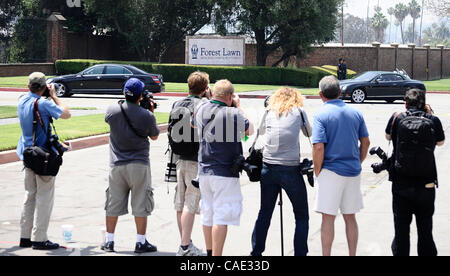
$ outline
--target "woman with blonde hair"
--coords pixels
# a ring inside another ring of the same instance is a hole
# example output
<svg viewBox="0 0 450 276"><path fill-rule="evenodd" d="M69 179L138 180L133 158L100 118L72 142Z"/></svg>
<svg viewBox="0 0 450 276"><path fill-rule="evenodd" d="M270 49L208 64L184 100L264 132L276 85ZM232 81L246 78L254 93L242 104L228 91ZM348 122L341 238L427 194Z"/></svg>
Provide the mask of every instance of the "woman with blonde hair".
<svg viewBox="0 0 450 276"><path fill-rule="evenodd" d="M305 256L308 252L307 242L309 227L309 217L306 186L300 171L300 152L299 137L301 129L305 136L310 137L312 131L306 113L302 110L304 98L298 90L291 88L283 87L270 97L266 113L260 128L260 135L266 134L263 151L263 167L261 177L261 204L259 214L252 235L252 256L260 256L264 252L266 239L272 216L280 189L284 189L293 205L296 223L294 242L294 251L296 256Z"/></svg>

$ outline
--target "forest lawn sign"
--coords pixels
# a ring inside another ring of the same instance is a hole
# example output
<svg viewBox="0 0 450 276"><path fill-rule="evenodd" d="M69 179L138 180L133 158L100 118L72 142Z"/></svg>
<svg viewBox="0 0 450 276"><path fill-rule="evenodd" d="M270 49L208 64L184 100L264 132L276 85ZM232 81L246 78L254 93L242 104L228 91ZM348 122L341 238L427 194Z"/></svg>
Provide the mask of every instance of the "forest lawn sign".
<svg viewBox="0 0 450 276"><path fill-rule="evenodd" d="M245 59L245 38L236 36L230 37L204 36L188 36L186 39L186 64L197 65L236 65L240 66L244 65Z"/></svg>

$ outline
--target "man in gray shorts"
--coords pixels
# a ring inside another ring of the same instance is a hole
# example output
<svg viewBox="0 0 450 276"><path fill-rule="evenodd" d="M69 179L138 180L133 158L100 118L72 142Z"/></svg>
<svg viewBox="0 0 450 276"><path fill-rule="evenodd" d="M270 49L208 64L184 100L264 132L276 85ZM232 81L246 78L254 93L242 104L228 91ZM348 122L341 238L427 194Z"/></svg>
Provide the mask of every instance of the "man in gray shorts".
<svg viewBox="0 0 450 276"><path fill-rule="evenodd" d="M153 140L157 139L160 131L156 123L156 119L153 113L154 106L152 101L151 110L146 110L138 105L143 98L144 83L134 77L125 82L124 91L126 100L109 106L105 115L105 120L110 126L110 162L111 168L109 176L109 187L106 192L106 201L105 205L106 215L106 240L101 249L107 252L114 252L114 232L119 217L128 213L128 198L131 191L131 206L137 229L137 242L135 248L135 253L155 252L157 248L146 240L147 217L151 214L154 206L149 159L149 137Z"/></svg>

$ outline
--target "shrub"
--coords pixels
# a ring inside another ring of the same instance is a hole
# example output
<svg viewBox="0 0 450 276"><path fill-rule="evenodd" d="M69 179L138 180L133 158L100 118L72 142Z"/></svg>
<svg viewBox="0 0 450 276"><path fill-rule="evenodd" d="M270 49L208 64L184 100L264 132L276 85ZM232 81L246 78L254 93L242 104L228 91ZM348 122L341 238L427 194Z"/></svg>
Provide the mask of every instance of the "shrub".
<svg viewBox="0 0 450 276"><path fill-rule="evenodd" d="M311 68L298 69L292 68L267 67L249 66L208 66L196 65L174 64L162 64L145 62L125 61L84 60L78 59L73 60L57 60L55 64L57 75L68 74L75 74L91 66L98 64L111 63L128 64L150 73L155 73L163 75L164 81L171 82L186 83L189 75L196 70L207 72L210 76L210 81L214 82L220 79L227 79L234 83L246 84L289 85L294 86L313 87L317 87L321 78L328 74L322 70L318 70Z"/></svg>
<svg viewBox="0 0 450 276"><path fill-rule="evenodd" d="M312 66L311 68L331 74L337 77L337 66L329 65L324 65L320 67L318 66ZM353 77L357 75L358 74L354 71L347 68L347 79L353 78Z"/></svg>

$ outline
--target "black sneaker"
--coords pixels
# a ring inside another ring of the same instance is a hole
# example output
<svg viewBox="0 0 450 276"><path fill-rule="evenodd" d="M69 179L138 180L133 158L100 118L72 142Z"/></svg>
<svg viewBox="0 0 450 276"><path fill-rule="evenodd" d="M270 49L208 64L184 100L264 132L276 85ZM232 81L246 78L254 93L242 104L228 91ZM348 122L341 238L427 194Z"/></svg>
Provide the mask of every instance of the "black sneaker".
<svg viewBox="0 0 450 276"><path fill-rule="evenodd" d="M144 253L155 252L157 251L157 247L151 244L150 244L146 239L145 244L143 244L139 242L136 243L135 252L136 253Z"/></svg>
<svg viewBox="0 0 450 276"><path fill-rule="evenodd" d="M55 250L60 248L60 245L56 243L53 243L49 241L45 241L47 242L32 242L32 249L37 250Z"/></svg>
<svg viewBox="0 0 450 276"><path fill-rule="evenodd" d="M20 241L20 245L18 245L22 248L28 248L32 247L32 244L31 239L29 239L21 238Z"/></svg>
<svg viewBox="0 0 450 276"><path fill-rule="evenodd" d="M106 252L115 252L114 247L114 242L112 241L108 242L106 242L101 245L101 250L105 251Z"/></svg>

